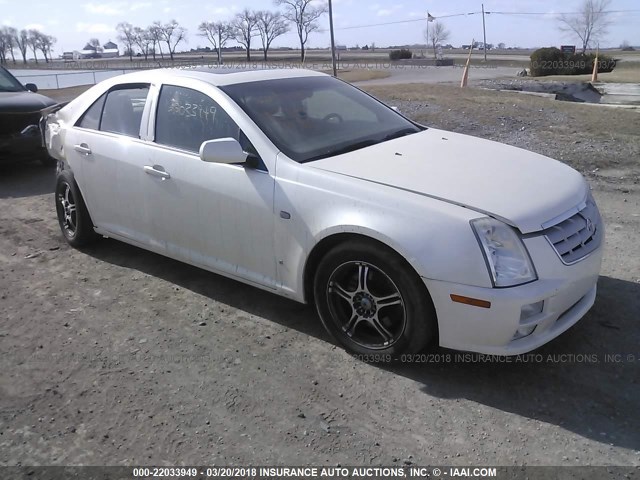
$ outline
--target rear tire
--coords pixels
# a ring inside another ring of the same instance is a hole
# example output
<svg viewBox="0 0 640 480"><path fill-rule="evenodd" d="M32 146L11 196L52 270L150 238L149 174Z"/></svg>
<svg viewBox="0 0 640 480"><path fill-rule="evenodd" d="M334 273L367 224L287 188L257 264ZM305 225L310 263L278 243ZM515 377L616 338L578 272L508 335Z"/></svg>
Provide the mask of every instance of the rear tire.
<svg viewBox="0 0 640 480"><path fill-rule="evenodd" d="M55 197L57 216L61 230L65 239L72 247L77 248L87 245L99 237L94 230L92 222L81 194L72 174L67 170L63 170L58 174L56 184Z"/></svg>
<svg viewBox="0 0 640 480"><path fill-rule="evenodd" d="M437 339L437 321L432 301L420 277L404 259L391 250L372 241L358 240L340 244L329 251L320 263L314 278L314 296L317 310L324 327L346 350L369 358L396 359L399 354L417 353Z"/></svg>

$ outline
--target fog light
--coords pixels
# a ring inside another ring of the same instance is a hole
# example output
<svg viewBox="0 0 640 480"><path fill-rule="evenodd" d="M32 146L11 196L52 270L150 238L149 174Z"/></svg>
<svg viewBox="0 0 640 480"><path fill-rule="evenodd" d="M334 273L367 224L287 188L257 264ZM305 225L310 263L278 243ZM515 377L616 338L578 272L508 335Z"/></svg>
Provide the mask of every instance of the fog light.
<svg viewBox="0 0 640 480"><path fill-rule="evenodd" d="M527 326L519 328L516 333L512 339L513 340L517 340L528 336L532 334L536 328L538 326L536 325L530 325L532 326Z"/></svg>
<svg viewBox="0 0 640 480"><path fill-rule="evenodd" d="M544 303L544 301L540 301L535 303L522 306L521 308L520 323L522 323L531 317L538 314L542 312Z"/></svg>

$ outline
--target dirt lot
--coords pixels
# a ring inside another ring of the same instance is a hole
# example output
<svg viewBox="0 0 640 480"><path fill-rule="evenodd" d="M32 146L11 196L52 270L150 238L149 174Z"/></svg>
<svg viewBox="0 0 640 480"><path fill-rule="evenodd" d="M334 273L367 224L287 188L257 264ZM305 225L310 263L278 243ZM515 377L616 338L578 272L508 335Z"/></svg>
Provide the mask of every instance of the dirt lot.
<svg viewBox="0 0 640 480"><path fill-rule="evenodd" d="M370 90L413 117L432 125L510 143L562 159L588 176L607 225L606 252L596 305L577 326L533 355L505 362L468 361L448 351L437 351L445 361L408 365L376 366L357 361L332 344L310 308L112 240L105 240L82 252L67 247L59 233L52 201L53 172L37 165L5 166L0 186L0 465L254 464L385 465L403 464L596 465L640 465L640 325L640 204L640 115L635 112L564 103L513 94L422 85L402 87L402 94L389 87Z"/></svg>

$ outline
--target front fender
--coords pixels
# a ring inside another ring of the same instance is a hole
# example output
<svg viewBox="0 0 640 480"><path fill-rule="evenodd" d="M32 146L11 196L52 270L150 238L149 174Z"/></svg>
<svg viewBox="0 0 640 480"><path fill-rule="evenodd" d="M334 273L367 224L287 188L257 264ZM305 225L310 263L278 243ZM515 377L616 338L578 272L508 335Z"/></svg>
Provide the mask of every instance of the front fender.
<svg viewBox="0 0 640 480"><path fill-rule="evenodd" d="M491 287L488 271L469 221L482 215L474 211L444 202L392 188L334 174L279 158L274 198L276 215L275 240L279 283L283 294L304 302L304 284L305 270L310 253L322 241L332 236L347 233L360 235L382 242L403 257L421 277L476 286Z"/></svg>

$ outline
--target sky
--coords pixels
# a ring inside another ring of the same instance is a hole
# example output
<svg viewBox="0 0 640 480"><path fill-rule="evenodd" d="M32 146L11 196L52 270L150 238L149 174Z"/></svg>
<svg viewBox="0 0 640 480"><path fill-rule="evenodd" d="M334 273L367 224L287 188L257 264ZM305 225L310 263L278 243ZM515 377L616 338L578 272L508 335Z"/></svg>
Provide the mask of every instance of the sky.
<svg viewBox="0 0 640 480"><path fill-rule="evenodd" d="M80 50L90 38L98 38L103 44L110 40L118 43L115 28L120 21L127 21L136 26L146 27L157 19L164 23L174 18L189 31L188 42L177 50L208 46L206 39L197 35L197 26L202 20L215 21L228 19L244 8L277 10L275 4L268 0L126 0L87 0L82 2L74 0L38 1L0 0L0 24L19 28L36 28L57 38L53 53L58 56L64 51ZM427 12L443 22L451 34L448 42L456 46L471 43L471 39L482 40L482 16L478 14L457 16L450 15L480 12L482 0L397 0L393 2L378 0L367 2L360 0L333 0L334 19L336 43L349 46L374 44L381 46L424 43L425 16ZM559 31L557 13L577 11L582 0L485 0L485 10L492 13L486 15L487 42L495 44L503 42L508 46L523 47L558 46L564 44L578 44L578 40ZM640 2L636 0L611 0L610 10L637 10L611 14L612 25L608 34L601 42L602 47L618 47L624 40L633 45L640 45ZM329 47L328 15L320 20L325 31L313 33L308 42L309 47ZM297 37L292 32L274 40L273 46L297 46ZM499 14L494 12L533 12L545 15L525 15ZM361 28L353 27L412 20L402 23Z"/></svg>

